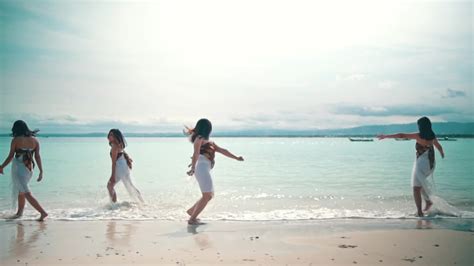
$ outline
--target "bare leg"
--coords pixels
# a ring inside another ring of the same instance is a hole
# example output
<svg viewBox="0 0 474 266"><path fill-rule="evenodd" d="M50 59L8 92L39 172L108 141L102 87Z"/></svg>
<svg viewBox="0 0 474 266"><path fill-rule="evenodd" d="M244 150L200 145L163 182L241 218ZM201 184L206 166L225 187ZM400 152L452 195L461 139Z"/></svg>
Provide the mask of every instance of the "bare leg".
<svg viewBox="0 0 474 266"><path fill-rule="evenodd" d="M189 208L186 212L189 216L191 216L193 212L196 207L196 206L200 201L202 199L199 199L193 206Z"/></svg>
<svg viewBox="0 0 474 266"><path fill-rule="evenodd" d="M23 214L24 209L26 202L25 197L25 193L19 193L18 196L18 209L16 214L9 217L7 218L10 219L16 219L20 218Z"/></svg>
<svg viewBox="0 0 474 266"><path fill-rule="evenodd" d="M43 221L48 215L45 211L41 206L39 203L33 196L30 192L26 193L25 194L26 200L41 214L40 218L36 219L39 221Z"/></svg>
<svg viewBox="0 0 474 266"><path fill-rule="evenodd" d="M424 207L423 211L426 212L430 209L433 204L433 203L424 189L422 187L421 192L421 193L426 204L425 209Z"/></svg>
<svg viewBox="0 0 474 266"><path fill-rule="evenodd" d="M19 193L18 198L18 209L16 214L19 218L20 217L24 214L23 213L26 202L25 197L25 193Z"/></svg>
<svg viewBox="0 0 474 266"><path fill-rule="evenodd" d="M107 187L111 201L115 203L116 201L117 203L117 198L116 193L114 189L115 184L109 180L108 184L107 182Z"/></svg>
<svg viewBox="0 0 474 266"><path fill-rule="evenodd" d="M422 210L422 206L421 187L413 187L413 193L415 202L417 209L417 215L418 217L422 217L424 216Z"/></svg>
<svg viewBox="0 0 474 266"><path fill-rule="evenodd" d="M190 216L191 216L197 204L199 203L201 199L199 199L193 206L186 211L186 213ZM197 222L198 222L201 220L198 218L193 219Z"/></svg>
<svg viewBox="0 0 474 266"><path fill-rule="evenodd" d="M212 198L213 197L213 193L211 192L203 192L202 195L201 199L195 203L194 208L188 221L189 224L191 224L195 223L198 215L203 211L207 204Z"/></svg>

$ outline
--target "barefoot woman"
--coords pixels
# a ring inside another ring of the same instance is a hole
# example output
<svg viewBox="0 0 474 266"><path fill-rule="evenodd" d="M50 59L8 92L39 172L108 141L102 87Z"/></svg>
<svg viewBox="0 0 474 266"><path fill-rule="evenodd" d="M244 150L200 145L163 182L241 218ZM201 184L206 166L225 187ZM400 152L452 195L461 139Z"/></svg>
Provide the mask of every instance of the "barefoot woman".
<svg viewBox="0 0 474 266"><path fill-rule="evenodd" d="M201 213L213 196L214 191L212 178L210 172L214 165L215 151L228 157L240 161L244 161L243 157L238 157L227 150L218 146L213 142L209 140L212 129L212 125L210 121L206 119L200 119L192 130L187 128L187 134L190 135L190 139L194 146L194 152L192 158L191 169L186 173L191 176L194 175L198 182L203 196L190 208L186 211L190 216L187 224L194 224L198 223L197 216Z"/></svg>
<svg viewBox="0 0 474 266"><path fill-rule="evenodd" d="M130 196L130 197L143 203L143 199L139 191L132 182L131 177L132 160L129 156L125 151L126 143L125 139L123 135L119 129L111 129L107 137L111 148L110 153L112 164L111 176L107 184L107 187L111 201L115 203L117 201L117 197L116 192L114 188L118 182L122 181Z"/></svg>
<svg viewBox="0 0 474 266"><path fill-rule="evenodd" d="M35 165L35 161L38 166L39 174L37 181L40 182L43 177L42 163L40 153L40 145L38 139L34 138L37 131L31 131L23 120L18 120L13 124L12 131L12 137L13 137L9 154L4 162L0 167L0 174L3 174L3 169L12 161L12 194L14 201L18 200L18 209L16 214L12 217L13 219L20 218L23 214L26 199L40 214L40 217L36 220L43 221L48 215L31 193L28 184L32 176Z"/></svg>
<svg viewBox="0 0 474 266"><path fill-rule="evenodd" d="M433 174L435 167L435 156L434 147L437 148L443 159L444 157L444 152L442 147L439 143L434 132L433 132L430 120L426 117L422 117L417 121L419 132L417 133L401 133L390 135L380 135L377 137L381 140L387 138L399 138L412 139L416 140L416 158L413 169L412 178L412 184L415 202L417 209L417 216L422 217L423 215L423 211L427 212L433 203L430 198L431 192L427 180ZM426 208L422 211L422 195L426 203Z"/></svg>

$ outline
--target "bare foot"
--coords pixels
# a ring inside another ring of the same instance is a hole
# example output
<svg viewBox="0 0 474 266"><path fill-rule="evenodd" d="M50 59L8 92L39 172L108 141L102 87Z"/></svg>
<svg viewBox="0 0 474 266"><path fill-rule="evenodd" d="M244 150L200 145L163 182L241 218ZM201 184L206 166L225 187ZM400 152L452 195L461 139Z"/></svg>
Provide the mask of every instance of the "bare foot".
<svg viewBox="0 0 474 266"><path fill-rule="evenodd" d="M200 219L196 218L194 219L189 219L188 221L188 225L201 225L204 223L201 223Z"/></svg>
<svg viewBox="0 0 474 266"><path fill-rule="evenodd" d="M428 202L427 200L426 205L423 211L426 212L430 209L433 204L433 202L429 201Z"/></svg>
<svg viewBox="0 0 474 266"><path fill-rule="evenodd" d="M44 221L44 219L49 215L46 213L41 213L41 216L36 220L40 222Z"/></svg>
<svg viewBox="0 0 474 266"><path fill-rule="evenodd" d="M17 219L22 217L22 214L18 214L17 212L17 214L7 217L8 220L12 220Z"/></svg>
<svg viewBox="0 0 474 266"><path fill-rule="evenodd" d="M417 212L419 213L415 214L415 217L424 217L424 216L423 212Z"/></svg>
<svg viewBox="0 0 474 266"><path fill-rule="evenodd" d="M192 216L192 211L188 210L185 212L190 216ZM193 219L196 220L198 222L200 222L200 219L198 218Z"/></svg>

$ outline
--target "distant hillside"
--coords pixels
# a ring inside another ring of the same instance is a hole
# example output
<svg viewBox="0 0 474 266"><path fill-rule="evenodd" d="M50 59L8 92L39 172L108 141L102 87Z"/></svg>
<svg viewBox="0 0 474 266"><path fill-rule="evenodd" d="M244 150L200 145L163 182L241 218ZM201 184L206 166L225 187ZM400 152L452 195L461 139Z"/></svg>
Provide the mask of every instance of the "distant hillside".
<svg viewBox="0 0 474 266"><path fill-rule="evenodd" d="M363 126L352 128L345 129L325 130L319 132L329 135L375 135L381 133L415 132L418 131L416 123L412 123L408 124L402 124L380 125L375 125ZM466 123L448 122L443 123L433 123L433 130L439 135L474 135L474 123Z"/></svg>
<svg viewBox="0 0 474 266"><path fill-rule="evenodd" d="M284 130L272 129L260 130L262 129L227 131L215 132L213 135L217 137L302 137L318 137L333 136L337 137L356 136L374 136L381 133L390 134L388 133L411 132L417 132L417 127L416 123L408 124L373 125L371 125L340 129L308 130ZM466 123L448 122L442 123L433 123L433 128L438 136L474 137L474 122ZM61 134L49 134L40 132L39 136L44 137L105 137L107 132L93 133ZM182 137L183 133L179 132L153 133L125 133L127 137ZM8 134L0 134L0 136L8 136Z"/></svg>
<svg viewBox="0 0 474 266"><path fill-rule="evenodd" d="M222 132L218 135L247 136L323 136L374 136L378 134L383 133L415 132L418 130L416 123L411 123L409 124L374 125L361 126L352 128L336 129L314 130L250 130ZM474 136L474 122L470 123L447 122L443 123L433 123L433 128L436 133L441 136Z"/></svg>

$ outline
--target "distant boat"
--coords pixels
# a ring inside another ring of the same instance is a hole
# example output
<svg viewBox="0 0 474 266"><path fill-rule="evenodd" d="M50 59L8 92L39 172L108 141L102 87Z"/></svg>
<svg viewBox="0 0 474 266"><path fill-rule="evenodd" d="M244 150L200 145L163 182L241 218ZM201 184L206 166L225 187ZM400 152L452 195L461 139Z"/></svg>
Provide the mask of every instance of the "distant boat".
<svg viewBox="0 0 474 266"><path fill-rule="evenodd" d="M411 139L407 138L397 138L394 140L399 141L408 141Z"/></svg>
<svg viewBox="0 0 474 266"><path fill-rule="evenodd" d="M370 142L375 141L371 138L350 138L348 139L352 142Z"/></svg>
<svg viewBox="0 0 474 266"><path fill-rule="evenodd" d="M444 137L442 138L437 139L440 141L456 141L458 140L454 138Z"/></svg>

